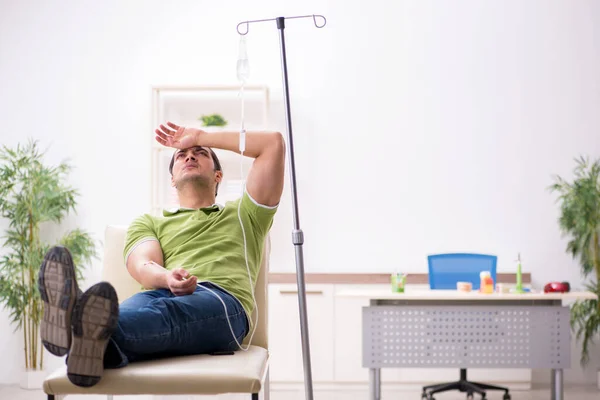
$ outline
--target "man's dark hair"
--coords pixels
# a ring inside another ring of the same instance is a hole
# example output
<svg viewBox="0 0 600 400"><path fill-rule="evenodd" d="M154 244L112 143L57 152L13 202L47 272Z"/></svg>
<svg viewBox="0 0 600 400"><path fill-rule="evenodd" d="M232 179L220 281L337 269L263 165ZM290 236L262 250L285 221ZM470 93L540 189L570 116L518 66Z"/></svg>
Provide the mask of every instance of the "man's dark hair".
<svg viewBox="0 0 600 400"><path fill-rule="evenodd" d="M222 169L221 164L216 154L211 148L207 147L202 147L208 150L210 154L214 164L214 171L221 171L222 173ZM170 162L169 169L170 174L172 175L173 165L174 167L175 155L181 150L176 150L173 154ZM217 183L215 191L215 195L216 197L218 193L219 183Z"/></svg>

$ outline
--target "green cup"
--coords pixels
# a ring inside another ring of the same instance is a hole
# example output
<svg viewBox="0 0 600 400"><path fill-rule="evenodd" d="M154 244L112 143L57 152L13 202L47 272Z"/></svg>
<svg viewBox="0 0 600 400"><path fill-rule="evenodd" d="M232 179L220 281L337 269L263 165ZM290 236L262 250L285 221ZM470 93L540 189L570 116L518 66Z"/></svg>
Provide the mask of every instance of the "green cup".
<svg viewBox="0 0 600 400"><path fill-rule="evenodd" d="M392 274L391 276L391 280L392 292L399 293L404 293L405 289L406 279L406 275L404 274L398 273L396 274Z"/></svg>

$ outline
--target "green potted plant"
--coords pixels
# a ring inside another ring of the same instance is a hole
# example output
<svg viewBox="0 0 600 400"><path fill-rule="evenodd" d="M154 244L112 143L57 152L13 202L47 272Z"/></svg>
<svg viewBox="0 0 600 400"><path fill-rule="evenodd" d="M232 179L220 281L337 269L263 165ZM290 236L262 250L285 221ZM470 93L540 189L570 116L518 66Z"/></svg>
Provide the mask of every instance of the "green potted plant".
<svg viewBox="0 0 600 400"><path fill-rule="evenodd" d="M77 192L65 183L67 175L71 168L67 163L61 163L57 166L46 166L43 161L43 153L39 151L37 141L30 141L24 145L17 145L15 149L4 146L0 150L0 215L7 220L8 226L3 236L3 255L0 259L0 302L10 313L11 323L23 333L25 370L20 385L25 388L33 388L40 387L44 376L43 367L44 363L43 350L39 335L39 328L43 309L37 285L38 272L44 256L51 246L43 240L44 234L48 234L71 211L75 211ZM91 259L97 256L95 244L90 235L78 228L69 232L54 244L60 244L68 248L72 254L76 267L77 278L81 279L82 270L81 266L90 263Z"/></svg>
<svg viewBox="0 0 600 400"><path fill-rule="evenodd" d="M202 121L202 126L205 127L223 127L227 125L227 121L219 114L211 114L209 115L202 115L201 117L197 118Z"/></svg>
<svg viewBox="0 0 600 400"><path fill-rule="evenodd" d="M576 160L573 182L569 182L559 176L555 176L555 182L549 189L559 194L560 210L559 224L562 232L570 238L566 249L573 257L579 261L583 277L589 279L585 289L600 296L600 160L590 163L589 159L582 157ZM589 360L589 347L600 334L600 302L596 300L577 301L572 307L571 314L571 325L577 339L582 341L581 365L585 366ZM600 389L600 371L598 384Z"/></svg>

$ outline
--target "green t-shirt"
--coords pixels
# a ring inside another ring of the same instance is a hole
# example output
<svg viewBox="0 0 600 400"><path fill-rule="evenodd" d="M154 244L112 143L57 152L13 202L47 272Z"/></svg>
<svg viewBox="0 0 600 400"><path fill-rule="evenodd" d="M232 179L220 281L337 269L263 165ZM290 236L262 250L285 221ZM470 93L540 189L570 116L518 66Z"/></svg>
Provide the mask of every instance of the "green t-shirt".
<svg viewBox="0 0 600 400"><path fill-rule="evenodd" d="M208 281L218 285L236 297L245 309L249 320L254 307L252 293L258 275L265 238L271 226L277 207L268 207L259 204L245 191L241 198L227 203L224 207L218 205L197 209L182 208L171 210L164 210L162 218L146 214L134 220L128 229L124 251L125 262L136 246L148 240L157 240L160 244L164 257L164 267L170 270L180 267L197 277L199 282ZM251 290L244 252L244 239L238 216L238 205L241 200L240 215L243 222L247 245L247 258L253 284Z"/></svg>

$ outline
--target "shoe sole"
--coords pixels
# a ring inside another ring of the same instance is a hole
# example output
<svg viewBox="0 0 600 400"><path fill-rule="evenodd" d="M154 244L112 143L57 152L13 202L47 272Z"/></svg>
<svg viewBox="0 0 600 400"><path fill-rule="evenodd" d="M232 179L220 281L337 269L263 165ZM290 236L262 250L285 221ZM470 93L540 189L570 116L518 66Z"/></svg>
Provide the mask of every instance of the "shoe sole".
<svg viewBox="0 0 600 400"><path fill-rule="evenodd" d="M104 369L104 355L110 337L117 327L119 311L117 294L113 286L106 282L101 282L89 288L80 298L73 311L72 324L72 343L67 362L67 376L72 383L78 386L89 387L94 385L101 380Z"/></svg>
<svg viewBox="0 0 600 400"><path fill-rule="evenodd" d="M71 315L77 299L77 286L73 261L70 252L64 247L56 247L52 248L45 256L38 277L38 287L44 306L44 312L40 327L40 334L43 345L49 352L57 356L64 356L69 350L71 343Z"/></svg>

